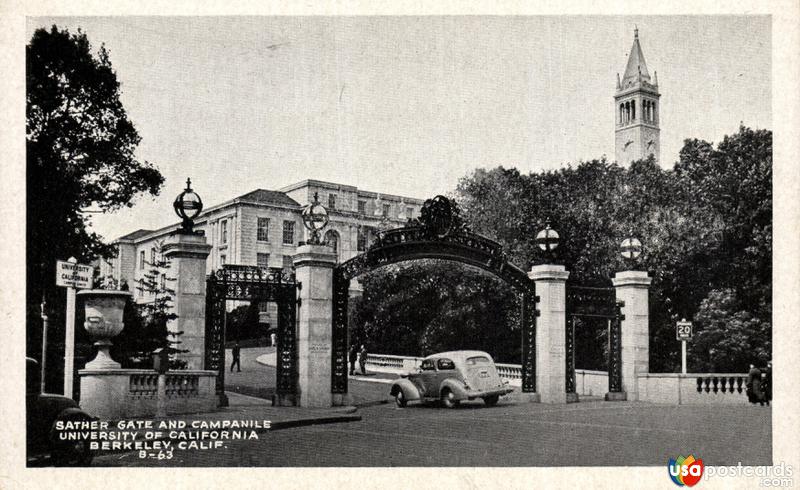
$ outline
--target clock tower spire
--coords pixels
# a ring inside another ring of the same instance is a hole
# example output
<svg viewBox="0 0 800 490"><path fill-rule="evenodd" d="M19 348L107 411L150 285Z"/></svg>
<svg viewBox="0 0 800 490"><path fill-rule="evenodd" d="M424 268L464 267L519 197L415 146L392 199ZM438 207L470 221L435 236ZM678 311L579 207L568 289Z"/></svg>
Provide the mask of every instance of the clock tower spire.
<svg viewBox="0 0 800 490"><path fill-rule="evenodd" d="M658 83L656 72L651 79L639 41L638 27L634 32L634 39L624 74L620 82L618 73L615 99L615 154L617 163L626 167L633 161L647 158L651 154L655 156L656 161L660 161L660 131L659 120L660 112Z"/></svg>

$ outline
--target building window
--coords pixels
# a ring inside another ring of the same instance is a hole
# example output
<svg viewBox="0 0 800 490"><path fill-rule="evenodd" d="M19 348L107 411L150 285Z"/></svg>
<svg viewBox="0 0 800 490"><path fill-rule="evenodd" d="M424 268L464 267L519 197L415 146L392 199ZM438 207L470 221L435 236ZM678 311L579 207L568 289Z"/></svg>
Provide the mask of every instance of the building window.
<svg viewBox="0 0 800 490"><path fill-rule="evenodd" d="M357 247L357 251L362 252L366 250L367 236L366 230L363 228L358 228Z"/></svg>
<svg viewBox="0 0 800 490"><path fill-rule="evenodd" d="M336 195L334 194L329 194L328 197L328 207L331 211L336 209Z"/></svg>
<svg viewBox="0 0 800 490"><path fill-rule="evenodd" d="M145 252L146 251L142 250L139 255L139 265L140 270L144 270L145 268Z"/></svg>
<svg viewBox="0 0 800 490"><path fill-rule="evenodd" d="M289 269L293 268L293 257L288 255L284 255L282 259L283 263L282 264L282 268L285 269Z"/></svg>
<svg viewBox="0 0 800 490"><path fill-rule="evenodd" d="M166 288L166 275L162 273L160 276L160 288L163 292Z"/></svg>
<svg viewBox="0 0 800 490"><path fill-rule="evenodd" d="M257 241L264 242L269 242L269 228L270 218L265 218L259 217L257 220Z"/></svg>
<svg viewBox="0 0 800 490"><path fill-rule="evenodd" d="M406 210L406 217L409 219L413 219L413 213L414 211L412 207L407 207Z"/></svg>
<svg viewBox="0 0 800 490"><path fill-rule="evenodd" d="M151 248L150 251L150 264L152 265L156 263L156 250L155 248Z"/></svg>
<svg viewBox="0 0 800 490"><path fill-rule="evenodd" d="M337 232L333 230L328 230L325 235L324 239L324 243L333 249L334 252L338 252L338 246L339 236Z"/></svg>
<svg viewBox="0 0 800 490"><path fill-rule="evenodd" d="M292 245L294 244L294 232L295 222L291 221L283 221L283 244Z"/></svg>
<svg viewBox="0 0 800 490"><path fill-rule="evenodd" d="M362 214L366 214L366 201L362 200L358 200L357 207L358 213Z"/></svg>
<svg viewBox="0 0 800 490"><path fill-rule="evenodd" d="M390 213L390 205L388 204L383 204L382 209L382 213L384 217L388 217Z"/></svg>
<svg viewBox="0 0 800 490"><path fill-rule="evenodd" d="M224 220L220 222L220 243L223 244L227 244L228 240L228 235L227 220Z"/></svg>
<svg viewBox="0 0 800 490"><path fill-rule="evenodd" d="M220 257L220 265L223 266L226 264L226 256L225 254L221 254Z"/></svg>
<svg viewBox="0 0 800 490"><path fill-rule="evenodd" d="M268 268L269 266L269 258L270 254L266 253L257 253L257 266L260 268Z"/></svg>

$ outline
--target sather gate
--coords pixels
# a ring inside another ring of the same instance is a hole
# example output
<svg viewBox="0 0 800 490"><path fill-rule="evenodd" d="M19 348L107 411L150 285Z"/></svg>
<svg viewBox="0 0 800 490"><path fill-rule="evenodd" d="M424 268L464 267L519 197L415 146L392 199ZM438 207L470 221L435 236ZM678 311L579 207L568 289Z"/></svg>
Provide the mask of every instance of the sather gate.
<svg viewBox="0 0 800 490"><path fill-rule="evenodd" d="M331 392L335 394L346 394L348 389L347 355L348 317L348 296L350 280L368 272L389 264L416 259L439 259L453 261L477 267L494 275L509 284L521 299L522 391L528 393L536 392L536 311L535 304L538 300L533 282L524 271L508 261L500 245L496 242L471 232L465 227L456 205L443 196L438 196L425 202L419 219L401 228L381 232L367 251L335 267L333 271L332 357L331 368Z"/></svg>

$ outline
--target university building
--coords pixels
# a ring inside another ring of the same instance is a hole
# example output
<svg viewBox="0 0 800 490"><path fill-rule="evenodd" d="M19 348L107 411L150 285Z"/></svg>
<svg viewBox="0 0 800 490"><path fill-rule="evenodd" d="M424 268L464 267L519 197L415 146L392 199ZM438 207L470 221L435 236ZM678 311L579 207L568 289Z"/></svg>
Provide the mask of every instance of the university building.
<svg viewBox="0 0 800 490"><path fill-rule="evenodd" d="M207 261L207 274L227 263L265 267L291 267L298 243L311 238L302 222L301 213L304 207L313 201L316 193L320 202L328 209L330 222L324 233L324 241L334 249L341 263L364 251L379 230L398 227L418 216L424 200L411 197L381 194L346 185L313 180L306 180L275 191L258 189L217 205L206 208L195 221L195 229L203 231L212 249ZM156 230L140 229L119 238L113 242L118 252L115 258L100 262L100 277L111 277L120 284L127 283L137 301L148 301L146 295L136 289L138 282L149 270L166 239L180 227L178 223Z"/></svg>

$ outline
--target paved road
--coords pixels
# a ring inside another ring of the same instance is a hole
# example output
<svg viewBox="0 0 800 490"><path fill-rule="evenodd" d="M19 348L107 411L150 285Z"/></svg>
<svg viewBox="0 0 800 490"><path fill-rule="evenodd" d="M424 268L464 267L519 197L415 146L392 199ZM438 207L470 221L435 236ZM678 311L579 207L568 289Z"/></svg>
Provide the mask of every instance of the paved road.
<svg viewBox="0 0 800 490"><path fill-rule="evenodd" d="M691 453L702 458L707 465L771 465L771 409L758 407L664 406L632 403L586 402L565 406L502 403L490 408L477 401L451 410L430 406L411 406L401 410L388 403L359 409L363 421L283 430L261 434L259 440L230 442L222 449L203 451L178 451L171 461L139 460L134 453L99 458L95 464L113 466L523 466L663 466L669 458Z"/></svg>
<svg viewBox="0 0 800 490"><path fill-rule="evenodd" d="M702 458L707 465L771 465L771 408L755 406L678 406L623 402L588 401L562 406L501 401L496 407L485 407L481 401L462 404L459 408L449 410L435 406L411 405L404 409L376 402L386 399L388 384L352 380L351 385L362 421L288 429L260 434L258 440L228 442L224 448L212 450L176 451L172 460L138 459L136 452L96 457L95 465L108 466L514 466L664 466L669 458L690 453ZM274 387L274 370L254 363L254 358L260 353L242 350L243 371L229 377L229 389L241 391L270 391L256 386L266 381Z"/></svg>
<svg viewBox="0 0 800 490"><path fill-rule="evenodd" d="M230 349L226 353L227 364L226 377L226 390L257 397L271 400L275 388L276 370L272 367L265 366L256 362L257 357L269 352L274 352L274 348L248 348L240 350L242 372L230 371L230 364L232 359ZM366 379L373 379L384 375L368 373L368 376L357 376L350 379L349 390L356 405L361 406L379 403L387 399L388 385L379 383L362 381Z"/></svg>

